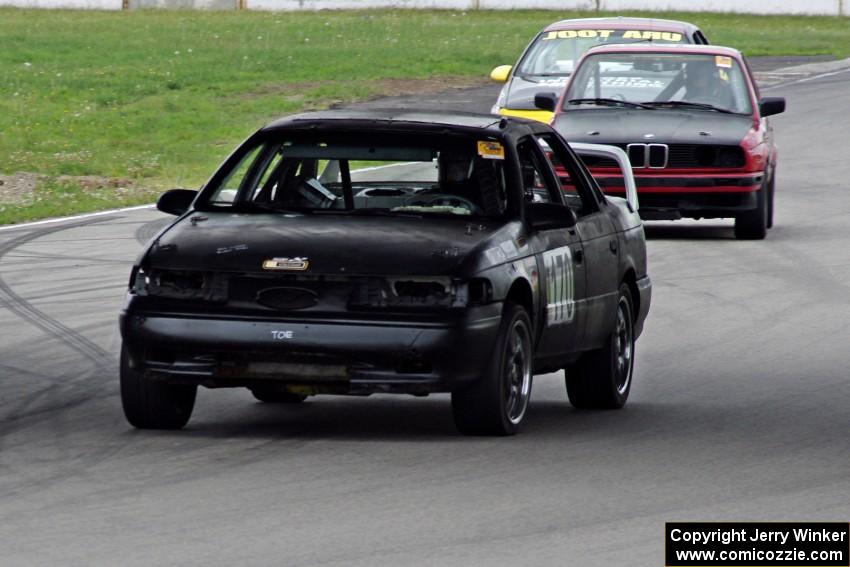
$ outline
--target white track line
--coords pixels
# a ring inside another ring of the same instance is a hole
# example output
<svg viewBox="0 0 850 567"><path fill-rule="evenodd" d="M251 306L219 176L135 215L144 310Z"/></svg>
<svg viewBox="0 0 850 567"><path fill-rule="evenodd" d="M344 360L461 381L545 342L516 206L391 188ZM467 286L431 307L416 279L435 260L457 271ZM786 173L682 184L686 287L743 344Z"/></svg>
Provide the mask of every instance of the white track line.
<svg viewBox="0 0 850 567"><path fill-rule="evenodd" d="M0 231L28 228L41 225L66 222L89 218L116 214L133 211L154 208L152 203L147 205L143 205L95 212L63 217L54 218L24 223L0 226Z"/></svg>
<svg viewBox="0 0 850 567"><path fill-rule="evenodd" d="M812 81L819 79L844 73L850 72L850 67L842 69L836 71L826 72L814 75L799 79L792 80L787 82L779 83L766 87L760 90L768 90L776 88L789 86Z"/></svg>

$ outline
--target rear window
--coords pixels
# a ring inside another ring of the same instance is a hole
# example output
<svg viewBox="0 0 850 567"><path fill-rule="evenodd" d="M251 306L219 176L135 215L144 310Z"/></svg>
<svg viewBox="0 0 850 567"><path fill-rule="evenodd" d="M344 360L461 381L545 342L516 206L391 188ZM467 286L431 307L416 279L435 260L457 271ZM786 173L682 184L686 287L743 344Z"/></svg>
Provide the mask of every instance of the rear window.
<svg viewBox="0 0 850 567"><path fill-rule="evenodd" d="M573 72L578 60L588 49L600 45L612 43L650 43L667 44L690 43L688 36L680 32L641 30L637 29L621 30L598 28L588 28L586 29L551 31L543 32L537 37L518 67L517 73L521 75L542 76L566 76Z"/></svg>

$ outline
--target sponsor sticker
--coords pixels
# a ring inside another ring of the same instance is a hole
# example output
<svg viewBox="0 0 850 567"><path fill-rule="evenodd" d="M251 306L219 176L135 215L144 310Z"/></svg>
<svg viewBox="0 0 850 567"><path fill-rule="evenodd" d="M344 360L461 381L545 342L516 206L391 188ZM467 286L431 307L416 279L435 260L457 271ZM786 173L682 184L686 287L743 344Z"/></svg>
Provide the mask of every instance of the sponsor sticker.
<svg viewBox="0 0 850 567"><path fill-rule="evenodd" d="M681 42L683 36L679 33L673 32L668 32L645 30L628 30L623 33L623 39L645 40L656 41Z"/></svg>
<svg viewBox="0 0 850 567"><path fill-rule="evenodd" d="M575 284L571 249L567 246L544 252L543 258L547 308L547 327L572 322L575 316Z"/></svg>
<svg viewBox="0 0 850 567"><path fill-rule="evenodd" d="M615 39L621 37L625 39L659 41L664 41L677 43L682 41L682 34L674 32L655 31L649 30L630 30L620 31L607 29L583 29L579 30L567 30L549 31L541 39L544 41L558 39L593 38L610 39Z"/></svg>
<svg viewBox="0 0 850 567"><path fill-rule="evenodd" d="M715 56L715 63L717 67L722 68L732 68L732 58L728 56L723 56L717 55L719 56Z"/></svg>
<svg viewBox="0 0 850 567"><path fill-rule="evenodd" d="M505 160L505 155L504 148L500 143L492 141L477 141L477 148L479 156L485 159L490 159Z"/></svg>
<svg viewBox="0 0 850 567"><path fill-rule="evenodd" d="M596 38L598 37L608 39L615 30L582 29L584 30L570 30L550 31L541 39L545 40L560 39L585 38Z"/></svg>

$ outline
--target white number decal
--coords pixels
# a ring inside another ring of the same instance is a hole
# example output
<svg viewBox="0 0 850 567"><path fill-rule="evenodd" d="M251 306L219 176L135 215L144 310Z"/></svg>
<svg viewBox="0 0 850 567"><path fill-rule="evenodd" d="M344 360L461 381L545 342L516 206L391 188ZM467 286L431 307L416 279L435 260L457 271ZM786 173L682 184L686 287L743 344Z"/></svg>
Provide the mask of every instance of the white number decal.
<svg viewBox="0 0 850 567"><path fill-rule="evenodd" d="M545 252L543 256L546 282L547 312L547 326L569 323L575 318L575 300L574 275L571 251L569 247L562 247Z"/></svg>

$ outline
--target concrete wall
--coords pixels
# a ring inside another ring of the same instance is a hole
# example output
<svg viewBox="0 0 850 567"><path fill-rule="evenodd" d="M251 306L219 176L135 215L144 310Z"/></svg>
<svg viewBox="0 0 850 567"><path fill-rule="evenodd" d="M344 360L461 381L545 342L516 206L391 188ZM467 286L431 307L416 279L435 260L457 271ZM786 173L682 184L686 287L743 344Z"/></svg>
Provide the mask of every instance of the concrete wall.
<svg viewBox="0 0 850 567"><path fill-rule="evenodd" d="M789 14L850 15L850 0L241 0L241 4L244 8L256 10L278 10L283 11L333 9L357 9L379 7L414 8L475 9L535 9L570 10L575 9L592 10L597 9L613 11L638 10L660 10L731 12L766 14ZM51 8L72 8L118 10L124 8L124 0L0 0L0 5L24 7ZM127 0L128 8L239 9L240 0Z"/></svg>
<svg viewBox="0 0 850 567"><path fill-rule="evenodd" d="M233 10L239 8L239 0L127 0L128 8L131 9L188 9L211 10Z"/></svg>
<svg viewBox="0 0 850 567"><path fill-rule="evenodd" d="M80 9L120 10L122 10L122 0L0 0L0 6L11 6L23 8L57 8Z"/></svg>
<svg viewBox="0 0 850 567"><path fill-rule="evenodd" d="M850 15L850 0L244 0L247 9L264 10L295 10L350 9L377 7L475 9L512 9L593 10L597 9L609 11L642 10L659 10L730 12L771 14Z"/></svg>

